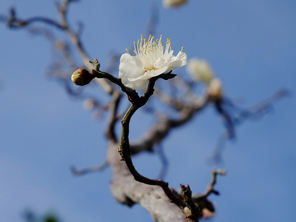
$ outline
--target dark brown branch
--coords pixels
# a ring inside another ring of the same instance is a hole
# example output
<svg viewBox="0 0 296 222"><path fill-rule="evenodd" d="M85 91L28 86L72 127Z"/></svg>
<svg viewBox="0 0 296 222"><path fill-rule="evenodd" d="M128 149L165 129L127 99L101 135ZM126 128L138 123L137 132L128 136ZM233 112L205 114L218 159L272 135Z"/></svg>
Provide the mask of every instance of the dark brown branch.
<svg viewBox="0 0 296 222"><path fill-rule="evenodd" d="M127 94L130 101L138 102L140 98L137 92L134 90L128 87L124 86L120 78L117 78L109 73L100 71L100 64L97 59L94 59L94 61L89 61L93 66L93 68L91 73L95 78L100 79L107 79L111 82L117 85L121 88L121 90Z"/></svg>
<svg viewBox="0 0 296 222"><path fill-rule="evenodd" d="M203 194L193 194L192 197L192 201L197 204L200 209L201 214L199 215L206 218L209 217L209 214L213 214L215 211L214 204L213 206L212 202L207 199L210 194L220 195L219 194L219 192L214 189L214 185L216 184L217 176L218 175L225 175L226 173L226 171L222 170L213 170L212 175L212 179L206 190Z"/></svg>
<svg viewBox="0 0 296 222"><path fill-rule="evenodd" d="M110 116L108 122L106 135L109 140L115 143L119 142L115 133L115 126L118 120L117 112L120 101L122 97L122 94L118 91L114 91L112 98L112 100L109 105L108 107L110 111Z"/></svg>
<svg viewBox="0 0 296 222"><path fill-rule="evenodd" d="M111 190L116 200L122 203L130 206L136 203L140 204L143 207L150 213L154 221L169 222L186 222L184 211L188 211L185 209L182 210L174 204L168 201L168 199L166 195L163 191L161 187L155 186L149 186L143 183L140 183L134 180L134 177L130 173L125 162L120 161L120 157L116 151L116 147L119 145L110 143L108 147L108 151L107 160L113 172L113 176L111 184ZM204 194L193 194L192 196L193 200L199 207L204 217L208 217L211 213L215 211L214 206L210 201L205 198L199 198L203 195L208 193L205 192ZM182 192L174 190L170 188L175 194L181 198Z"/></svg>
<svg viewBox="0 0 296 222"><path fill-rule="evenodd" d="M112 193L114 197L117 201L126 205L131 206L136 203L140 204L144 208L149 212L151 216L154 221L163 222L185 222L187 221L185 216L181 209L175 204L171 202L161 187L157 186L153 186L147 185L143 183L137 182L131 174L125 162L120 161L120 156L116 150L119 144L110 143L108 146L107 160L113 172L112 180L110 185Z"/></svg>
<svg viewBox="0 0 296 222"><path fill-rule="evenodd" d="M193 200L192 197L192 193L190 188L188 184L187 184L186 188L183 184L180 184L181 189L182 191L182 195L181 195L183 199L186 203L187 205L184 211L185 214L188 221L191 222L198 222L201 214L200 215L200 210L199 208Z"/></svg>
<svg viewBox="0 0 296 222"><path fill-rule="evenodd" d="M34 23L39 22L47 24L55 27L61 30L65 30L65 27L61 25L57 22L51 19L43 17L39 16L41 17L34 17L24 20L19 19L9 20L8 22L8 26L11 28L18 28L25 27Z"/></svg>
<svg viewBox="0 0 296 222"><path fill-rule="evenodd" d="M130 172L132 174L136 181L149 185L153 185L160 186L170 200L182 209L187 205L177 196L172 192L168 185L168 183L161 180L155 180L147 178L138 173L133 164L131 157L129 139L129 126L131 118L136 111L141 107L146 104L149 98L153 93L154 89L155 81L159 78L167 79L172 78L176 75L168 74L163 74L159 76L150 79L146 92L136 101L131 100L131 105L123 118L122 123L122 130L121 143L118 149L118 151L124 161L125 161Z"/></svg>

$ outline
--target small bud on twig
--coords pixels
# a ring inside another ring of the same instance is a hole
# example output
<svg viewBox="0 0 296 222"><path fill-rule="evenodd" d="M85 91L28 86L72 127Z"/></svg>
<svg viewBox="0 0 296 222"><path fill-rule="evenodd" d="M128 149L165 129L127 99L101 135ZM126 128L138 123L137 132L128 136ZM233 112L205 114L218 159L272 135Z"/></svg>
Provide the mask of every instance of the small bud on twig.
<svg viewBox="0 0 296 222"><path fill-rule="evenodd" d="M81 68L73 72L72 76L71 77L72 81L77 85L82 86L86 85L91 82L91 81L94 77L95 76L90 73L85 69L84 69Z"/></svg>
<svg viewBox="0 0 296 222"><path fill-rule="evenodd" d="M95 71L99 71L100 67L100 63L99 63L98 59L95 58L94 61L89 61L93 66Z"/></svg>
<svg viewBox="0 0 296 222"><path fill-rule="evenodd" d="M223 97L223 88L222 84L220 80L216 78L215 78L211 80L209 84L207 89L207 93L210 99L216 101L218 101L222 99Z"/></svg>

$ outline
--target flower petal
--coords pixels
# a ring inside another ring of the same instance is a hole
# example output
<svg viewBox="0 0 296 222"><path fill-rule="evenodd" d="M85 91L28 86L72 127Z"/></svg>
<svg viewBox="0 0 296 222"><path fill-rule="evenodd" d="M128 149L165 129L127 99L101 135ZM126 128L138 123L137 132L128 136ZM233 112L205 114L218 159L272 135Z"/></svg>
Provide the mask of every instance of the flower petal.
<svg viewBox="0 0 296 222"><path fill-rule="evenodd" d="M137 77L143 75L144 73L144 68L138 58L130 55L131 54L125 53L120 57L119 76L121 78L123 78L123 76L133 77Z"/></svg>
<svg viewBox="0 0 296 222"><path fill-rule="evenodd" d="M128 78L125 78L125 77L121 79L123 84L128 87L135 89L145 89L148 82L148 80L142 80L132 81ZM120 72L119 73L120 75Z"/></svg>
<svg viewBox="0 0 296 222"><path fill-rule="evenodd" d="M171 69L170 70L168 66L164 66L161 68L156 70L152 70L146 73L145 72L145 77L149 78L149 79L153 77L155 77L161 74L162 74L167 71L170 71Z"/></svg>
<svg viewBox="0 0 296 222"><path fill-rule="evenodd" d="M187 64L187 57L186 53L185 53L181 51L180 50L176 57L176 59L183 61L182 62L180 67L181 67Z"/></svg>

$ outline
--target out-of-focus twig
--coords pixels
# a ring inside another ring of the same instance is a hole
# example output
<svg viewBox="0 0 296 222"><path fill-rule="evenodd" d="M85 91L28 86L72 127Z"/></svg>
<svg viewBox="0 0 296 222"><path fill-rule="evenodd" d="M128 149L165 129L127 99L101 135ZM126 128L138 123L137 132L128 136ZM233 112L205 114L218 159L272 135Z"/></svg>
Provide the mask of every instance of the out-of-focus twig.
<svg viewBox="0 0 296 222"><path fill-rule="evenodd" d="M198 113L208 104L208 99L201 97L195 100L191 105L185 106L180 110L178 118L171 118L167 116L161 116L158 120L140 139L135 142L131 143L131 150L132 154L137 154L143 151L147 151L152 150L153 145L159 143L168 135L170 131L178 127L183 125L189 121Z"/></svg>
<svg viewBox="0 0 296 222"><path fill-rule="evenodd" d="M17 18L16 14L16 10L13 8L11 8L10 11L10 15L8 19L7 20L7 25L11 28L22 28L27 26L33 23L39 22L47 24L59 29L64 31L65 27L52 19L40 16L32 17L28 19L21 19ZM2 19L4 19L3 17Z"/></svg>
<svg viewBox="0 0 296 222"><path fill-rule="evenodd" d="M217 170L213 170L212 175L212 179L206 190L203 194L194 194L192 195L192 199L199 207L201 212L201 216L206 217L206 212L213 214L215 211L214 204L213 206L212 202L207 199L210 194L220 195L218 191L214 189L214 185L216 184L217 179L217 175L225 175L226 173L226 171L218 169Z"/></svg>
<svg viewBox="0 0 296 222"><path fill-rule="evenodd" d="M180 111L184 106L184 104L180 101L178 101L178 100L167 95L158 89L155 89L155 94L163 103L167 104L171 107L178 111Z"/></svg>
<svg viewBox="0 0 296 222"><path fill-rule="evenodd" d="M57 5L59 12L61 24L65 27L65 29L68 34L71 41L73 45L75 45L82 59L84 64L88 69L92 69L92 67L90 63L89 64L90 59L85 50L81 41L79 37L70 27L67 20L67 14L69 3L74 2L74 1L69 0L65 0L59 5ZM96 80L104 90L107 94L112 94L114 90L113 86L107 81L104 79L96 79Z"/></svg>
<svg viewBox="0 0 296 222"><path fill-rule="evenodd" d="M219 105L215 104L217 109L222 115L226 123L226 130L218 140L217 144L211 159L215 163L219 163L222 159L222 152L224 148L226 141L235 137L235 128L243 123L247 120L255 119L258 120L270 111L275 103L286 97L290 95L290 91L286 89L280 89L274 93L269 97L261 102L260 102L249 108L240 108L236 106L228 100L220 101ZM231 114L226 110L230 110L237 112Z"/></svg>
<svg viewBox="0 0 296 222"><path fill-rule="evenodd" d="M151 16L149 22L148 22L146 30L147 30L147 36L151 35L155 35L156 29L156 27L158 23L159 19L158 16L159 18L159 13L158 8L156 4L153 4L151 7L150 13L151 11Z"/></svg>
<svg viewBox="0 0 296 222"><path fill-rule="evenodd" d="M73 175L83 175L95 172L98 172L104 170L107 166L108 168L108 164L109 163L105 162L103 164L96 166L94 166L82 169L77 169L73 166L71 167L71 171Z"/></svg>
<svg viewBox="0 0 296 222"><path fill-rule="evenodd" d="M165 178L167 172L168 166L168 160L164 152L164 150L162 144L158 144L157 149L157 153L160 159L161 163L162 164L161 169L159 173L158 178L162 180Z"/></svg>
<svg viewBox="0 0 296 222"><path fill-rule="evenodd" d="M76 0L64 0L60 3L56 3L57 9L59 13L60 18L60 22L58 22L48 18L40 16L33 17L26 19L20 19L17 17L15 9L11 7L10 15L7 20L8 27L13 28L19 28L28 26L37 22L52 26L67 33L72 43L77 49L82 60L84 64L88 69L92 69L92 67L89 63L90 58L88 56L80 38L80 32L75 32L71 29L69 24L67 20L67 13L70 3L79 2ZM106 93L111 94L114 90L113 86L109 82L104 79L96 79L96 80L104 90ZM2 17L2 20L6 18Z"/></svg>

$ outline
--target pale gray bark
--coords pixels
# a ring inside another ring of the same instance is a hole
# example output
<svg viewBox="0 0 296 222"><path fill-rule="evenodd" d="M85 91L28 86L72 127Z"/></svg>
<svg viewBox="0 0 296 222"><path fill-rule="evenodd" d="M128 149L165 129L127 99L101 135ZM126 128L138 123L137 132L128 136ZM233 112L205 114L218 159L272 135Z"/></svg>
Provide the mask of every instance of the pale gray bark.
<svg viewBox="0 0 296 222"><path fill-rule="evenodd" d="M112 169L113 173L113 177L110 185L111 191L114 197L118 202L131 206L136 203L140 204L143 207L149 212L154 221L161 222L185 222L187 221L185 216L179 207L172 203L170 201L163 191L161 187L148 185L135 181L133 177L130 173L124 161L120 161L120 156L117 151L119 144L115 143L110 143L108 146L108 152L106 160Z"/></svg>

